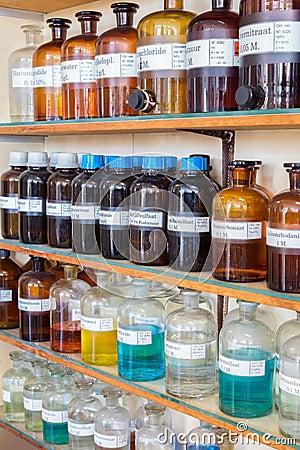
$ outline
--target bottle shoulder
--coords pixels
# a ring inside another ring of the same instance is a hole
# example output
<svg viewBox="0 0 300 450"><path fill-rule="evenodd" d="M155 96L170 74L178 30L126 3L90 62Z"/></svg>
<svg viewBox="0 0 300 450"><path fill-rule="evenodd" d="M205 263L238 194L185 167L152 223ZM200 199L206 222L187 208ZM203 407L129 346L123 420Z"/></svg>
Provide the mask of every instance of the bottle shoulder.
<svg viewBox="0 0 300 450"><path fill-rule="evenodd" d="M48 170L42 168L39 170L32 170L28 169L20 174L19 181L20 183L33 181L34 182L38 181L44 183L49 178L51 174Z"/></svg>
<svg viewBox="0 0 300 450"><path fill-rule="evenodd" d="M263 345L265 342L270 343L275 343L275 335L274 331L262 322L256 320L242 321L238 319L237 320L233 320L228 323L221 329L220 336L220 342L226 343L227 342L231 342L239 343L242 345L246 345L246 343L253 345L254 344Z"/></svg>
<svg viewBox="0 0 300 450"><path fill-rule="evenodd" d="M137 27L138 35L138 39L148 36L164 36L168 37L173 36L178 36L185 35L189 22L197 15L192 12L181 10L163 10L161 11L155 12L148 15L141 19Z"/></svg>
<svg viewBox="0 0 300 450"><path fill-rule="evenodd" d="M133 27L127 26L118 26L105 31L99 36L96 42L96 48L107 45L121 44L127 40L136 40L137 36L137 29Z"/></svg>
<svg viewBox="0 0 300 450"><path fill-rule="evenodd" d="M36 67L44 65L51 65L55 62L59 62L61 58L61 47L63 43L63 39L58 39L60 40L50 41L43 44L36 49L33 55L33 67Z"/></svg>
<svg viewBox="0 0 300 450"><path fill-rule="evenodd" d="M234 29L238 30L239 26L239 15L235 13L230 11L226 12L213 11L209 11L193 18L189 24L188 29L188 33L193 33L205 31L209 31L229 29Z"/></svg>
<svg viewBox="0 0 300 450"><path fill-rule="evenodd" d="M85 34L83 35L77 35L70 38L65 41L61 47L61 51L62 59L69 56L72 56L72 59L75 59L84 57L93 56L95 48L95 43L98 37L96 34Z"/></svg>

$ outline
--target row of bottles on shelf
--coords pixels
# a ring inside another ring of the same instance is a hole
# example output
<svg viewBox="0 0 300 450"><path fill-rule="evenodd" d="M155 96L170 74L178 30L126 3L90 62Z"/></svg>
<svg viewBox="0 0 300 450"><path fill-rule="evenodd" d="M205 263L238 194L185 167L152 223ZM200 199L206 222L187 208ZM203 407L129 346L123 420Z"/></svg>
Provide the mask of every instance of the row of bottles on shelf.
<svg viewBox="0 0 300 450"><path fill-rule="evenodd" d="M151 112L157 114L235 110L238 104L244 108L292 108L300 106L300 98L297 82L299 75L299 48L296 25L298 5L285 0L278 5L275 1L271 5L250 3L245 0L240 0L240 16L232 12L232 0L212 0L212 10L199 15L184 10L183 0L164 0L164 9L147 15L139 21L137 29L133 28L133 17L139 7L136 3L121 2L111 5L117 19L117 26L97 36L97 25L102 14L96 11L82 11L75 14L81 25L82 34L65 39L72 20L61 18L48 19L47 23L52 30L52 40L41 45L42 27L32 25L22 27L27 36L27 47L16 51L10 57L10 113L12 121L71 119L133 115L138 111ZM241 69L239 78L239 64Z"/></svg>

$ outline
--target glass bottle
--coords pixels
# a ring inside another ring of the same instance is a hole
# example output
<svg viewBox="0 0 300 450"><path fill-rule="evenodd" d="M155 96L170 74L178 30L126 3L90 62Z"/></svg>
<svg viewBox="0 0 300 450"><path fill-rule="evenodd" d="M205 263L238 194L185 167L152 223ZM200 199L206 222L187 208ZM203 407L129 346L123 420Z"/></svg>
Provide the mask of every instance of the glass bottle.
<svg viewBox="0 0 300 450"><path fill-rule="evenodd" d="M32 431L42 431L42 399L45 389L51 386L52 381L48 373L47 364L47 360L37 359L32 363L33 371L33 375L26 380L24 384L23 396L25 413L25 429Z"/></svg>
<svg viewBox="0 0 300 450"><path fill-rule="evenodd" d="M232 416L246 418L260 417L270 414L272 410L274 364L275 338L274 332L261 322L256 320L256 312L258 304L243 301L239 301L240 315L239 320L233 321L223 327L219 336L219 406L222 411Z"/></svg>
<svg viewBox="0 0 300 450"><path fill-rule="evenodd" d="M18 302L20 326L20 337L25 340L31 342L38 342L49 341L50 337L50 309L51 305L49 295L50 287L57 281L57 277L52 273L45 270L44 263L44 258L33 256L33 270L25 273L19 278L19 285Z"/></svg>
<svg viewBox="0 0 300 450"><path fill-rule="evenodd" d="M145 406L146 413L148 416L148 424L144 426L136 432L136 450L150 450L155 448L157 450L175 450L176 446L176 439L175 435L171 429L162 424L162 420L166 406L150 403Z"/></svg>
<svg viewBox="0 0 300 450"><path fill-rule="evenodd" d="M205 397L214 393L216 388L216 363L217 341L217 325L212 313L199 307L199 292L186 290L181 293L184 303L183 308L174 311L167 316L165 325L166 329L165 338L166 378L166 391L171 394L180 397Z"/></svg>
<svg viewBox="0 0 300 450"><path fill-rule="evenodd" d="M154 404L156 403L149 401L151 400L146 400L146 402L136 410L136 430L138 430L147 425L149 425L149 416L146 411L145 406L148 404ZM165 408L162 419L162 424L171 429L172 429L172 413L170 409L169 408Z"/></svg>
<svg viewBox="0 0 300 450"><path fill-rule="evenodd" d="M300 163L286 163L284 165L289 175L290 186L288 190L281 192L273 197L270 203L270 207L269 220L267 230L267 286L275 291L300 293L300 273L299 269L300 257L300 247L299 243L300 231L300 211L299 207L300 195Z"/></svg>
<svg viewBox="0 0 300 450"><path fill-rule="evenodd" d="M9 74L9 102L10 120L13 122L25 122L34 120L33 84L32 58L35 50L42 44L43 36L43 26L36 24L30 24L19 27L25 34L26 46L16 50L10 55L8 60Z"/></svg>
<svg viewBox="0 0 300 450"><path fill-rule="evenodd" d="M2 392L4 408L4 419L10 422L25 422L25 412L23 402L23 386L28 377L32 375L31 371L23 367L25 354L25 351L11 351L9 354L13 367L5 371L2 377Z"/></svg>
<svg viewBox="0 0 300 450"><path fill-rule="evenodd" d="M51 266L49 269L50 272L54 273L57 277L59 279L64 279L64 269L66 265L70 265L67 263L65 263L60 261L56 261L56 264Z"/></svg>
<svg viewBox="0 0 300 450"><path fill-rule="evenodd" d="M143 400L140 396L133 394L129 392L123 391L122 394L120 401L121 406L123 406L128 411L130 415L131 425L130 446L130 450L135 450L135 445L136 423L136 418L137 410L141 407L143 406Z"/></svg>
<svg viewBox="0 0 300 450"><path fill-rule="evenodd" d="M77 155L76 153L62 153L58 155L56 167L57 170L49 177L47 185L47 206L46 210L47 216L48 244L53 247L58 248L72 248L72 233L71 210L71 182L78 174L77 170L78 166Z"/></svg>
<svg viewBox="0 0 300 450"><path fill-rule="evenodd" d="M201 420L199 422L199 426L189 431L186 438L187 442L186 450L219 450L220 448L218 442L217 427Z"/></svg>
<svg viewBox="0 0 300 450"><path fill-rule="evenodd" d="M249 166L247 161L233 161L229 166L233 173L233 187L225 188L216 195L213 202L212 237L212 255L214 272L213 277L225 281L246 282L263 280L266 275L266 222L268 218L268 199L265 194L250 186L250 178L253 167Z"/></svg>
<svg viewBox="0 0 300 450"><path fill-rule="evenodd" d="M18 188L19 176L26 170L27 158L27 152L10 152L9 163L10 168L1 174L0 183L0 197L1 219L1 234L4 239L19 239L18 228Z"/></svg>
<svg viewBox="0 0 300 450"><path fill-rule="evenodd" d="M279 324L278 322L278 318L274 312L272 307L267 305L259 304L257 310L256 317L259 321L264 323L266 325L276 333ZM233 309L225 316L223 321L223 325L225 325L232 321L237 320L239 317L239 308L237 305L237 307ZM238 300L235 301L238 303Z"/></svg>
<svg viewBox="0 0 300 450"><path fill-rule="evenodd" d="M53 285L50 291L51 312L50 319L51 332L50 334L51 350L67 353L77 353L81 351L81 329L80 322L81 314L80 303L83 295L90 286L85 281L77 279L77 266L66 265L64 269L65 279L59 281Z"/></svg>
<svg viewBox="0 0 300 450"><path fill-rule="evenodd" d="M137 86L137 74L136 51L137 32L133 25L133 20L139 6L135 3L123 2L112 3L113 12L116 16L117 27L108 30L101 34L96 42L95 53L95 64L97 93L98 113L99 117L107 117L136 115L135 111L131 109L127 103L127 99L130 94Z"/></svg>
<svg viewBox="0 0 300 450"><path fill-rule="evenodd" d="M167 221L168 199L168 190L171 180L163 174L165 165L165 161L163 157L143 157L143 175L135 180L132 184L130 190L129 220L130 256L131 261L139 264L156 265L163 265L168 264L169 258L167 248Z"/></svg>
<svg viewBox="0 0 300 450"><path fill-rule="evenodd" d="M100 200L100 193L99 184L101 177L99 169L103 168L103 157L99 155L83 155L81 165L82 173L73 179L71 188L72 192L72 205L71 209L72 227L72 246L74 251L81 254L99 254L99 222L97 216Z"/></svg>
<svg viewBox="0 0 300 450"><path fill-rule="evenodd" d="M183 0L164 0L164 9L147 15L139 22L137 29L138 33L137 50L138 83L141 89L151 91L156 96L156 105L154 109L151 113L156 114L187 113L186 60L185 54L186 48L186 33L189 22L195 17L194 13L183 10Z"/></svg>
<svg viewBox="0 0 300 450"><path fill-rule="evenodd" d="M96 94L95 63L95 44L97 37L97 26L102 14L96 11L84 11L75 13L75 16L80 23L82 34L74 36L66 40L61 49L62 61L61 67L62 75L63 119L69 119L92 118L97 117Z"/></svg>
<svg viewBox="0 0 300 450"><path fill-rule="evenodd" d="M75 382L77 391L77 396L70 402L68 409L68 421L69 443L69 448L79 450L94 450L95 448L94 440L95 418L95 414L102 406L101 401L90 394L94 383L92 379L83 379Z"/></svg>
<svg viewBox="0 0 300 450"><path fill-rule="evenodd" d="M94 433L95 450L108 450L106 449L130 450L130 416L127 410L120 406L120 398L123 392L118 389L111 386L103 387L103 395L106 401L106 405L95 413L95 435Z"/></svg>
<svg viewBox="0 0 300 450"><path fill-rule="evenodd" d="M81 331L82 353L82 359L86 364L101 365L113 365L117 364L117 325L116 321L118 308L122 300L121 291L115 289L112 293L109 280L110 278L110 273L101 272L97 272L97 282L98 286L91 288L83 295L81 303Z"/></svg>
<svg viewBox="0 0 300 450"><path fill-rule="evenodd" d="M43 433L43 438L45 442L58 445L64 444L68 444L69 440L68 429L68 407L71 401L74 397L74 393L72 389L63 382L66 375L66 371L64 367L54 367L51 372L51 378L52 384L44 392L42 400L42 411Z"/></svg>
<svg viewBox="0 0 300 450"><path fill-rule="evenodd" d="M194 18L189 24L187 34L186 56L187 60L187 86L188 98L187 103L188 112L200 112L236 110L237 106L234 95L238 87L239 75L239 15L232 12L233 0L211 0L212 10L201 14Z"/></svg>
<svg viewBox="0 0 300 450"><path fill-rule="evenodd" d="M62 119L62 95L61 72L61 47L66 38L68 29L72 23L70 19L56 18L52 18L45 20L52 32L52 40L42 45L34 52L32 66L33 64L34 96L34 121L49 120L57 120Z"/></svg>
<svg viewBox="0 0 300 450"><path fill-rule="evenodd" d="M149 280L134 280L134 286L135 292L133 297L122 302L118 309L117 320L118 358L118 372L121 377L134 381L150 381L162 378L165 374L164 341L164 320L165 314L164 307L160 301L155 299L149 299Z"/></svg>
<svg viewBox="0 0 300 450"><path fill-rule="evenodd" d="M18 281L22 272L20 267L15 262L10 259L10 251L6 250L0 249L0 329L6 329L17 328L19 325L18 296Z"/></svg>
<svg viewBox="0 0 300 450"><path fill-rule="evenodd" d="M50 172L47 171L48 157L46 152L29 152L27 164L28 169L20 174L19 179L19 198L18 202L19 220L19 238L21 242L29 244L47 244L47 231L46 202L47 190L46 185Z"/></svg>

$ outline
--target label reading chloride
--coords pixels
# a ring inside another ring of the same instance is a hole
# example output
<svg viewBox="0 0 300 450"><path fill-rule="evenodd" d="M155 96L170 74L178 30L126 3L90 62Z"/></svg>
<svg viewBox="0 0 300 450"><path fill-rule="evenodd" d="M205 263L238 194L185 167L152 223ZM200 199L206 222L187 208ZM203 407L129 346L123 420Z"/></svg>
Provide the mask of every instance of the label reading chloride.
<svg viewBox="0 0 300 450"><path fill-rule="evenodd" d="M137 71L140 72L148 71L171 70L186 70L186 45L182 43L170 43L166 44L155 44L137 47Z"/></svg>
<svg viewBox="0 0 300 450"><path fill-rule="evenodd" d="M27 299L19 297L18 300L18 306L19 310L23 311L32 312L43 312L50 311L50 299Z"/></svg>
<svg viewBox="0 0 300 450"><path fill-rule="evenodd" d="M73 435L78 436L85 436L85 437L94 435L94 431L95 427L94 423L77 423L73 421L70 419L68 419L68 432Z"/></svg>
<svg viewBox="0 0 300 450"><path fill-rule="evenodd" d="M59 203L49 202L47 200L46 207L46 212L47 216L58 217L71 218L71 203L63 203L57 202Z"/></svg>
<svg viewBox="0 0 300 450"><path fill-rule="evenodd" d="M116 54L97 55L95 58L95 65L96 79L113 78L120 78L137 77L137 65L136 54L132 53L114 53Z"/></svg>
<svg viewBox="0 0 300 450"><path fill-rule="evenodd" d="M183 216L174 215L169 213L168 216L168 230L171 231L183 233L202 233L210 231L210 221L209 217L199 217L191 215Z"/></svg>
<svg viewBox="0 0 300 450"><path fill-rule="evenodd" d="M63 84L68 83L84 83L95 82L95 61L92 59L85 59L81 60L63 61L61 64L61 78Z"/></svg>
<svg viewBox="0 0 300 450"><path fill-rule="evenodd" d="M68 412L67 410L57 411L53 411L42 408L42 420L46 422L53 423L66 423L68 420Z"/></svg>
<svg viewBox="0 0 300 450"><path fill-rule="evenodd" d="M122 328L118 326L117 331L117 338L118 342L125 344L132 345L151 345L152 343L152 334L151 330L136 331Z"/></svg>
<svg viewBox="0 0 300 450"><path fill-rule="evenodd" d="M220 370L230 375L237 376L243 376L252 377L265 376L265 366L266 360L249 361L243 360L238 360L226 357L222 355L219 355L219 370Z"/></svg>
<svg viewBox="0 0 300 450"><path fill-rule="evenodd" d="M187 64L187 70L203 67L233 67L239 65L239 41L236 39L204 39L191 41L186 44Z"/></svg>
<svg viewBox="0 0 300 450"><path fill-rule="evenodd" d="M97 446L104 448L120 448L124 447L128 445L128 437L127 433L122 433L117 435L109 434L104 434L96 432L95 431L94 437L94 441ZM111 433L113 432L112 430Z"/></svg>
<svg viewBox="0 0 300 450"><path fill-rule="evenodd" d="M113 318L107 317L98 318L94 318L88 317L81 315L81 328L88 331L105 332L114 330L114 322Z"/></svg>
<svg viewBox="0 0 300 450"><path fill-rule="evenodd" d="M300 396L300 379L295 378L287 376L280 372L279 375L279 388L283 391L289 394L295 395L296 396Z"/></svg>
<svg viewBox="0 0 300 450"><path fill-rule="evenodd" d="M0 302L12 302L13 294L12 290L10 289L0 289Z"/></svg>
<svg viewBox="0 0 300 450"><path fill-rule="evenodd" d="M3 209L18 211L18 196L16 193L15 195L9 196L0 196L0 208Z"/></svg>
<svg viewBox="0 0 300 450"><path fill-rule="evenodd" d="M42 399L33 399L29 398L24 395L23 399L24 407L26 410L35 412L42 411Z"/></svg>
<svg viewBox="0 0 300 450"><path fill-rule="evenodd" d="M12 86L14 88L32 88L33 86L33 72L32 68L12 68L11 74Z"/></svg>
<svg viewBox="0 0 300 450"><path fill-rule="evenodd" d="M253 240L262 238L262 222L240 222L222 221L212 220L212 237L221 239L242 240Z"/></svg>
<svg viewBox="0 0 300 450"><path fill-rule="evenodd" d="M43 88L48 87L61 87L61 65L50 65L48 66L40 66L33 69L33 80L34 88L39 88L39 87Z"/></svg>
<svg viewBox="0 0 300 450"><path fill-rule="evenodd" d="M129 217L130 225L132 226L150 228L162 228L163 224L163 212L139 211L134 210L130 210L129 213Z"/></svg>
<svg viewBox="0 0 300 450"><path fill-rule="evenodd" d="M167 356L172 357L177 359L192 360L197 360L205 358L206 353L205 350L205 344L185 344L173 342L174 341L165 340L165 352Z"/></svg>
<svg viewBox="0 0 300 450"><path fill-rule="evenodd" d="M276 228L267 227L266 236L266 241L267 245L271 247L295 249L300 249L300 230L292 230Z"/></svg>

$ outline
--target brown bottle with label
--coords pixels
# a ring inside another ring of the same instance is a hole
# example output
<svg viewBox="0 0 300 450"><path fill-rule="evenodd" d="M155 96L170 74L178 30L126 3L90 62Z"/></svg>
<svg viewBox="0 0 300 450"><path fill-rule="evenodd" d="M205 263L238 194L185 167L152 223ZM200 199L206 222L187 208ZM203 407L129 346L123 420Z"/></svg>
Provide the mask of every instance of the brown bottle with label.
<svg viewBox="0 0 300 450"><path fill-rule="evenodd" d="M10 259L10 251L0 249L0 328L3 329L17 328L19 325L18 296L18 280L22 273L21 269L15 262Z"/></svg>

